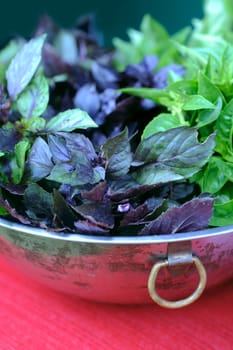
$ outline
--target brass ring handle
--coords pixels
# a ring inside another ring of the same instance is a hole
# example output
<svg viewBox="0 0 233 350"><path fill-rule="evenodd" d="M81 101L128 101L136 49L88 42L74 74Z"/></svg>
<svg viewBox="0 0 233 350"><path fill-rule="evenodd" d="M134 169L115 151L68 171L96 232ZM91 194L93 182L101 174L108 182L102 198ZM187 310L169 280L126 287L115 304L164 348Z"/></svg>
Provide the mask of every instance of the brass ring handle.
<svg viewBox="0 0 233 350"><path fill-rule="evenodd" d="M153 301L154 301L159 305L163 307L172 309L184 307L192 303L200 297L205 288L207 280L206 270L199 258L193 255L192 261L195 265L197 269L199 276L199 283L196 289L192 294L185 298L180 300L174 301L170 301L163 298L158 295L156 288L156 281L159 270L164 267L168 267L169 263L167 259L158 262L153 266L149 276L148 283L148 290L149 294Z"/></svg>

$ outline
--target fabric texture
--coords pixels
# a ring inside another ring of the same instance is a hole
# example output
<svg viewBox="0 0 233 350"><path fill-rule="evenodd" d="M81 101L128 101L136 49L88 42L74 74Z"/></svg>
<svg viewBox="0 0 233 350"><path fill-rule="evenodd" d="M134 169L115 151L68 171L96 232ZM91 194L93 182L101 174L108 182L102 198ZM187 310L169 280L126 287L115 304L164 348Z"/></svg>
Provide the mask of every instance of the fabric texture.
<svg viewBox="0 0 233 350"><path fill-rule="evenodd" d="M227 350L233 349L233 334L232 330L233 316L233 282L229 282L205 293L200 299L193 304L185 308L177 310L167 310L155 305L123 306L93 303L53 291L32 281L9 266L4 261L0 261L0 291L1 295L0 314L0 350L7 350L126 350L187 349L192 350L201 349Z"/></svg>

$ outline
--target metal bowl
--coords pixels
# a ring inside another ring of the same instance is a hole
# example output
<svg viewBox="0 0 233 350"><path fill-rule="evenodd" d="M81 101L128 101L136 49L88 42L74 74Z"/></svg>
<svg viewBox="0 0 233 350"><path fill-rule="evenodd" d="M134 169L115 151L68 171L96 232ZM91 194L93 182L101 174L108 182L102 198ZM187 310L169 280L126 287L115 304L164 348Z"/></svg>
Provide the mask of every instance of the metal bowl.
<svg viewBox="0 0 233 350"><path fill-rule="evenodd" d="M89 236L78 234L66 234L49 232L0 219L0 254L16 268L22 271L33 279L57 290L94 301L127 304L138 304L147 303L153 300L160 305L171 308L183 307L197 299L205 289L213 287L233 278L233 226L209 229L200 231L177 234L136 237L111 237Z"/></svg>

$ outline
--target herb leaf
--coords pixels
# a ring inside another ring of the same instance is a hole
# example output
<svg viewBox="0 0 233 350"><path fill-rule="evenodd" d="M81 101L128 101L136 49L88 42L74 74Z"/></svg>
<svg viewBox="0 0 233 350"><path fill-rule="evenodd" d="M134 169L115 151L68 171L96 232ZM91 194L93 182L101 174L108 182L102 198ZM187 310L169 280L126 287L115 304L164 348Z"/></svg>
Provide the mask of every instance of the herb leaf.
<svg viewBox="0 0 233 350"><path fill-rule="evenodd" d="M19 111L23 117L31 118L32 117L39 117L46 109L48 104L49 98L49 88L48 83L46 78L42 74L36 76L27 87L20 95L17 101L17 106Z"/></svg>
<svg viewBox="0 0 233 350"><path fill-rule="evenodd" d="M46 223L51 225L51 220L53 219L53 198L52 194L46 191L36 183L32 183L34 184L29 184L26 190L25 189L24 199L24 203L29 216L33 219L36 220L43 220L45 219L50 221L50 222Z"/></svg>
<svg viewBox="0 0 233 350"><path fill-rule="evenodd" d="M233 4L231 0L205 0L204 5L204 19L194 21L192 28L185 28L171 37L165 29L148 15L144 16L140 30L129 29L129 43L116 38L116 50L106 50L98 44L90 19L82 19L73 30L64 30L48 18L43 18L35 33L48 33L48 40L44 46L45 34L25 43L17 39L0 51L0 188L0 213L24 223L66 232L78 232L86 234L134 235L143 234L163 234L189 231L205 228L209 225L219 225L233 223L233 120L233 92L232 87L233 65ZM202 193L208 192L214 198L210 198Z"/></svg>
<svg viewBox="0 0 233 350"><path fill-rule="evenodd" d="M215 141L214 142L215 135L211 135L205 142L199 143L197 139L197 131L196 129L185 127L171 129L164 132L157 133L141 141L136 151L132 165L136 166L135 176L138 182L142 184L148 184L161 183L183 179L191 176L200 170L200 169L209 159L213 152Z"/></svg>
<svg viewBox="0 0 233 350"><path fill-rule="evenodd" d="M93 128L97 127L96 123L92 120L86 112L79 109L71 109L64 112L59 113L58 115L54 117L47 123L46 127L46 131L55 133L56 132L70 132L76 129L82 129Z"/></svg>
<svg viewBox="0 0 233 350"><path fill-rule="evenodd" d="M48 144L40 137L38 137L31 148L28 160L28 164L30 171L30 176L31 180L38 181L45 177L49 174L53 167L52 159L52 155L49 148Z"/></svg>
<svg viewBox="0 0 233 350"><path fill-rule="evenodd" d="M212 226L223 226L232 225L233 223L233 199L229 199L231 200L220 201L222 200L216 201L216 202L214 206L214 211L209 224Z"/></svg>
<svg viewBox="0 0 233 350"><path fill-rule="evenodd" d="M12 60L6 72L7 86L8 92L12 101L21 93L31 80L37 69L39 65L41 60L42 50L46 36L45 34L44 34L36 38L32 39L23 46Z"/></svg>
<svg viewBox="0 0 233 350"><path fill-rule="evenodd" d="M13 152L14 148L17 143L21 138L21 136L18 132L15 126L15 125L9 123L0 128L0 152L6 153Z"/></svg>
<svg viewBox="0 0 233 350"><path fill-rule="evenodd" d="M60 192L54 189L53 193L54 199L54 213L59 221L63 226L68 227L72 229L74 226L74 221L77 220L77 215L76 217L75 213L70 207L63 196L62 196Z"/></svg>
<svg viewBox="0 0 233 350"><path fill-rule="evenodd" d="M141 233L143 235L163 234L167 234L179 232L179 233L199 230L207 227L213 210L213 199L209 198L196 198L180 206L169 209L155 220L149 224L145 226Z"/></svg>
<svg viewBox="0 0 233 350"><path fill-rule="evenodd" d="M12 171L12 175L14 184L19 184L23 176L25 164L26 154L30 146L29 142L27 140L23 140L16 144L15 149L15 158L11 163Z"/></svg>
<svg viewBox="0 0 233 350"><path fill-rule="evenodd" d="M166 113L162 113L158 115L152 120L152 121L148 123L144 130L142 135L142 139L148 138L150 136L156 133L164 131L181 126L183 124L179 117L179 116L171 114Z"/></svg>
<svg viewBox="0 0 233 350"><path fill-rule="evenodd" d="M132 158L131 153L130 145L128 137L128 130L126 129L118 135L108 139L106 143L102 147L103 152L103 156L107 159L107 175L112 179L118 178L127 174L128 173Z"/></svg>

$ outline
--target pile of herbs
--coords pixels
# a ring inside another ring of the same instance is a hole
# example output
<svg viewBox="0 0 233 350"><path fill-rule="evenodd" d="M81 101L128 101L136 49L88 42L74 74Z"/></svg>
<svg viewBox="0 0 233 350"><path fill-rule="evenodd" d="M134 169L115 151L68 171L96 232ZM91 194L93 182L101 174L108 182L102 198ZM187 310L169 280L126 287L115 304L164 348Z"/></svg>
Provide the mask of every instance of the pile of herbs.
<svg viewBox="0 0 233 350"><path fill-rule="evenodd" d="M0 215L10 220L55 231L105 235L146 235L193 231L213 226L233 224L233 148L232 141L233 119L233 7L231 0L205 0L204 5L204 16L202 20L195 20L191 26L171 35L149 15L144 16L140 30L129 30L129 42L114 38L114 48L109 49L100 45L91 15L81 18L72 29L62 29L48 17L43 17L30 41L19 37L10 40L0 52Z"/></svg>

